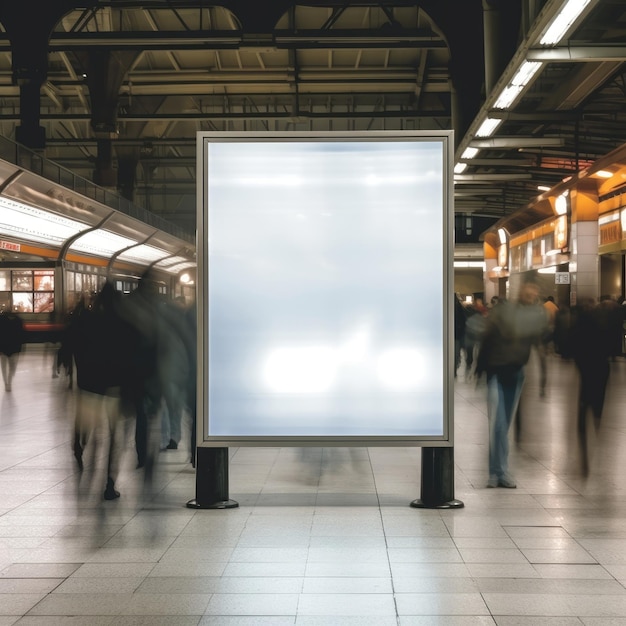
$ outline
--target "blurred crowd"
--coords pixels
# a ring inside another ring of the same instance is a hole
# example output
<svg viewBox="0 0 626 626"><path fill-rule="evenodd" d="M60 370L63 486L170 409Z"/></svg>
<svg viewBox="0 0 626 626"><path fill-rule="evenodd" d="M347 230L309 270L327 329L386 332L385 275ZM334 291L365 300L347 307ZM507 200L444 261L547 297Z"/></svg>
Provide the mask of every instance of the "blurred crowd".
<svg viewBox="0 0 626 626"><path fill-rule="evenodd" d="M183 431L183 416L188 422L189 441L183 448L191 450L191 462L195 467L196 371L196 330L195 307L186 305L184 298L168 299L160 294L158 284L149 272L142 277L136 290L125 297L107 282L99 292L83 298L68 316L53 367L53 376L67 375L69 387L77 386L72 451L80 471L84 466L84 454L89 445L107 460L104 499L113 500L120 496L116 483L121 453L134 442L137 466L150 481L158 452L179 448ZM509 432L514 421L518 429L522 418L521 401L529 359L534 352L539 362L539 395L544 398L549 384L547 360L574 362L578 374L577 407L572 419L580 447L583 470L588 471L587 441L590 428L599 431L612 361L624 355L624 331L626 324L626 307L623 302L609 297L580 299L574 307L555 302L553 296L541 297L539 285L531 281L523 283L514 299L493 298L486 306L479 297L469 304L454 296L454 374L486 388L489 446L487 487L516 488L516 482L509 460ZM6 308L0 310L0 363L5 391L10 392L25 334L21 317ZM104 428L106 436L95 436L96 430Z"/></svg>
<svg viewBox="0 0 626 626"><path fill-rule="evenodd" d="M162 450L179 448L183 413L195 420L196 334L195 308L185 306L184 299L168 300L160 295L156 282L148 272L141 279L136 290L124 297L108 282L92 298L82 299L69 316L54 366L57 377L64 367L71 387L74 379L78 390L76 405L73 453L79 468L83 470L83 455L88 444L107 445L107 471L104 498L111 501L121 495L115 486L121 453L132 436L124 426L134 420L134 439L138 468L144 468L147 480L151 478L157 453ZM104 424L109 437L96 438L94 434ZM191 423L189 430L195 435L195 428ZM192 452L196 448L190 440Z"/></svg>
<svg viewBox="0 0 626 626"><path fill-rule="evenodd" d="M539 365L539 395L545 398L548 381L547 357L574 361L578 375L577 409L572 421L577 431L583 472L588 473L588 423L592 422L596 432L600 426L612 360L624 355L624 332L626 324L626 306L623 299L604 297L598 300L583 298L574 306L557 304L552 296L541 298L538 284L531 281L522 284L516 298L511 300L494 297L487 306L478 298L471 304L462 303L458 297L454 298L455 312L454 316L455 378L462 369L466 381L485 382L489 425L489 472L487 487L516 488L516 482L509 464L509 431L514 420L518 430L522 420L521 396L524 385L526 367L532 352L536 352Z"/></svg>

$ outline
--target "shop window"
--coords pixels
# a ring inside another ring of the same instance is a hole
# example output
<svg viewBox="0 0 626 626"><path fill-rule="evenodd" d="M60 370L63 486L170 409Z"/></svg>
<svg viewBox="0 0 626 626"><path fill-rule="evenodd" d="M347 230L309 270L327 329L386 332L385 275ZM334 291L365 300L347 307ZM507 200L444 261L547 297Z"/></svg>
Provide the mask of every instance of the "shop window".
<svg viewBox="0 0 626 626"><path fill-rule="evenodd" d="M33 293L24 292L20 292L14 291L12 295L12 308L14 312L21 313L33 313Z"/></svg>
<svg viewBox="0 0 626 626"><path fill-rule="evenodd" d="M54 292L54 270L34 270L34 291L49 291Z"/></svg>
<svg viewBox="0 0 626 626"><path fill-rule="evenodd" d="M13 270L12 273L12 290L15 292L20 292L33 291L33 275L32 271L17 271ZM32 306L32 300L31 303Z"/></svg>
<svg viewBox="0 0 626 626"><path fill-rule="evenodd" d="M34 295L34 313L50 313L54 312L54 293L50 292L39 293L35 292Z"/></svg>
<svg viewBox="0 0 626 626"><path fill-rule="evenodd" d="M11 282L10 271L4 270L0 270L0 292L7 292L11 290Z"/></svg>

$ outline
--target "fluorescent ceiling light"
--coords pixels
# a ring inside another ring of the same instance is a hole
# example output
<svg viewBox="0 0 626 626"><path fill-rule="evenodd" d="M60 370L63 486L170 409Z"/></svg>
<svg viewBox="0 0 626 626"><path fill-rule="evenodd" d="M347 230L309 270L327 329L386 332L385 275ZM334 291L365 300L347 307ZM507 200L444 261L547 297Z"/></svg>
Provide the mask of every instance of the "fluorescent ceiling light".
<svg viewBox="0 0 626 626"><path fill-rule="evenodd" d="M479 268L484 269L484 261L454 261L454 268Z"/></svg>
<svg viewBox="0 0 626 626"><path fill-rule="evenodd" d="M607 170L599 170L593 173L593 175L603 178L611 178L613 175L613 173Z"/></svg>
<svg viewBox="0 0 626 626"><path fill-rule="evenodd" d="M509 85L503 90L498 98L494 104L494 108L499 109L507 109L512 106L522 92L524 87L520 85Z"/></svg>
<svg viewBox="0 0 626 626"><path fill-rule="evenodd" d="M538 185L537 188L540 191L548 191L552 188L551 187L544 185Z"/></svg>
<svg viewBox="0 0 626 626"><path fill-rule="evenodd" d="M511 82L512 85L526 86L540 69L543 63L532 61L524 61L513 78Z"/></svg>
<svg viewBox="0 0 626 626"><path fill-rule="evenodd" d="M66 240L89 227L89 225L9 199L5 197L0 197L0 234L19 238L27 241L59 246L63 244Z"/></svg>
<svg viewBox="0 0 626 626"><path fill-rule="evenodd" d="M465 171L468 165L467 163L457 163L454 167L454 173L456 174L460 174Z"/></svg>
<svg viewBox="0 0 626 626"><path fill-rule="evenodd" d="M488 137L494 133L503 120L499 119L487 118L481 125L476 132L476 137Z"/></svg>
<svg viewBox="0 0 626 626"><path fill-rule="evenodd" d="M172 266L185 262L189 262L189 259L181 256L173 256L162 259L155 264L155 267L167 269Z"/></svg>
<svg viewBox="0 0 626 626"><path fill-rule="evenodd" d="M120 254L116 259L120 261L126 261L144 263L150 264L160 260L165 256L169 256L169 252L144 244L140 244Z"/></svg>
<svg viewBox="0 0 626 626"><path fill-rule="evenodd" d="M179 272L185 269L196 268L196 263L191 261L187 261L174 265L176 266L170 266L166 268L166 271L173 273Z"/></svg>
<svg viewBox="0 0 626 626"><path fill-rule="evenodd" d="M494 108L505 109L511 107L526 86L539 70L542 65L540 62L524 61L513 78L510 83L502 92L494 104Z"/></svg>
<svg viewBox="0 0 626 626"><path fill-rule="evenodd" d="M569 0L563 7L552 22L540 41L540 45L555 45L559 43L589 3L592 0Z"/></svg>
<svg viewBox="0 0 626 626"><path fill-rule="evenodd" d="M471 159L475 157L479 152L479 148L467 147L463 152L461 155L462 160L463 159Z"/></svg>
<svg viewBox="0 0 626 626"><path fill-rule="evenodd" d="M86 233L80 237L70 246L70 250L77 251L99 256L111 256L120 250L137 243L136 241L116 234L109 231L100 230L91 231Z"/></svg>

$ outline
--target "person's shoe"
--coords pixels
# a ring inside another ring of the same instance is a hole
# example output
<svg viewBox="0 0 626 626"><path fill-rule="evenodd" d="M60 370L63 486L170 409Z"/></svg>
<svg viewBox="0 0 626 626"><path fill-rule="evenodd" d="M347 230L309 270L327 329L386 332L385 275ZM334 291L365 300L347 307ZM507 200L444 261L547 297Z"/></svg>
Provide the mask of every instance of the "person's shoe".
<svg viewBox="0 0 626 626"><path fill-rule="evenodd" d="M495 476L491 476L488 481L486 485L487 488L496 488L498 485L498 478Z"/></svg>
<svg viewBox="0 0 626 626"><path fill-rule="evenodd" d="M517 486L514 480L511 479L506 477L501 477L498 481L497 485L500 487L512 489L516 488Z"/></svg>
<svg viewBox="0 0 626 626"><path fill-rule="evenodd" d="M171 438L167 446L166 445L166 449L177 449L177 442L172 439Z"/></svg>
<svg viewBox="0 0 626 626"><path fill-rule="evenodd" d="M120 497L120 493L114 489L114 482L110 477L107 481L106 488L104 492L104 500L112 500Z"/></svg>

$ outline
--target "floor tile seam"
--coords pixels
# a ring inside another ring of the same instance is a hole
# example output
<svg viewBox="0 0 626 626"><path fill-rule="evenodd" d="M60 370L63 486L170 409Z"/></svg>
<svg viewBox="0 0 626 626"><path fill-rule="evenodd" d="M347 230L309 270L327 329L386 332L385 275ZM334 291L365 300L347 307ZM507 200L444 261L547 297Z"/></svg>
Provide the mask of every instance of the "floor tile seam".
<svg viewBox="0 0 626 626"><path fill-rule="evenodd" d="M144 596L144 599L151 595L164 595L183 596L206 597L206 603L202 611L201 615L205 615L209 604L213 597L220 594L211 593L169 594L160 594L138 593L136 590L131 592L106 592L102 593L78 592L57 593L52 596L52 592L44 594L42 598L26 612L23 616L40 617L44 617L49 614L32 613L43 602L49 598L59 599L58 601L69 600L70 596L74 599L83 599L88 596L95 596L106 599L120 601L115 613L106 615L111 615L114 617L138 615L126 611L135 599ZM141 613L139 615L163 617L168 615L175 618L176 614L151 613ZM95 616L88 613L71 613L71 615L81 615L85 617L91 617ZM55 613L51 616L58 617ZM222 594L225 595L236 595L234 594Z"/></svg>

